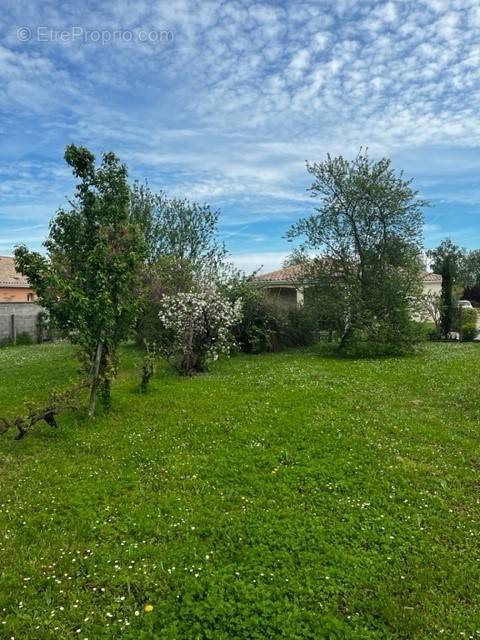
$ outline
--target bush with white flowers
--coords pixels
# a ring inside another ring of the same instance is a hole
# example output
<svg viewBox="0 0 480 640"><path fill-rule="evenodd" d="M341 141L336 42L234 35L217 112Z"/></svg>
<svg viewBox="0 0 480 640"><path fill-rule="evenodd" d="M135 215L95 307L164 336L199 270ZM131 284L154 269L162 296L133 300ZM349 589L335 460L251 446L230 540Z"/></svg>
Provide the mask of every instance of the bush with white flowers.
<svg viewBox="0 0 480 640"><path fill-rule="evenodd" d="M159 318L165 333L161 348L164 354L175 368L183 375L190 375L195 372L204 371L210 362L217 360L220 355L229 353L234 344L232 329L239 321L241 317L241 301L232 304L216 292L206 292L202 293L180 293L164 297L161 302Z"/></svg>

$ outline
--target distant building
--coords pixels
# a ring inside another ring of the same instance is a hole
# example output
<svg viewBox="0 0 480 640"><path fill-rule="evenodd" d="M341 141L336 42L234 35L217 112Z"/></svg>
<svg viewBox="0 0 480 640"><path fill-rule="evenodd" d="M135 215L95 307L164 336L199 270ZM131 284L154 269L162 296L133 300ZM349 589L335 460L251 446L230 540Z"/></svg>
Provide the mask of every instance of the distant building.
<svg viewBox="0 0 480 640"><path fill-rule="evenodd" d="M432 293L441 294L442 286L442 276L438 274L430 272L424 272L422 276L423 286L423 293L425 294Z"/></svg>
<svg viewBox="0 0 480 640"><path fill-rule="evenodd" d="M255 279L266 291L269 298L277 302L280 306L288 308L302 305L304 301L304 286L303 282L304 270L300 264L288 267L264 274L258 275Z"/></svg>
<svg viewBox="0 0 480 640"><path fill-rule="evenodd" d="M297 305L302 305L304 300L304 289L309 286L303 283L303 271L302 266L298 265L293 266L257 276L256 280L266 291L269 297L283 307L291 308ZM429 272L422 273L423 291L424 294L431 293L441 294L442 277L437 274Z"/></svg>
<svg viewBox="0 0 480 640"><path fill-rule="evenodd" d="M0 302L33 302L37 299L35 293L25 277L16 271L13 257L0 257Z"/></svg>

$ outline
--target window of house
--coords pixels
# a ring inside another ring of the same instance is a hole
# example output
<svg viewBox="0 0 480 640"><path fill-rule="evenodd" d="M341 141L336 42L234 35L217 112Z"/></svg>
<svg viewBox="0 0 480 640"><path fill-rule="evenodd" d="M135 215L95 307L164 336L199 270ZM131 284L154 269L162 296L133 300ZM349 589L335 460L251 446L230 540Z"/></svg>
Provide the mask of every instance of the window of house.
<svg viewBox="0 0 480 640"><path fill-rule="evenodd" d="M34 294L32 293L28 293L27 296L27 301L29 302L33 302L34 300Z"/></svg>

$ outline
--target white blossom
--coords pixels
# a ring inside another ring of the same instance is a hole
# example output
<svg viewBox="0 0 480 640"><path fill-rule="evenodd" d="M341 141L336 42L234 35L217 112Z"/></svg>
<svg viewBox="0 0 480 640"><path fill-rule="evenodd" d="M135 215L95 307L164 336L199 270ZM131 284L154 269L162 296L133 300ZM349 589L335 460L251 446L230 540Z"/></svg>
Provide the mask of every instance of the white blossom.
<svg viewBox="0 0 480 640"><path fill-rule="evenodd" d="M220 355L228 354L234 344L232 329L241 318L241 301L232 304L215 292L203 293L181 293L166 297L162 299L159 317L161 323L166 331L170 333L170 339L162 348L163 352L179 371L184 374L204 370L210 362L217 360Z"/></svg>

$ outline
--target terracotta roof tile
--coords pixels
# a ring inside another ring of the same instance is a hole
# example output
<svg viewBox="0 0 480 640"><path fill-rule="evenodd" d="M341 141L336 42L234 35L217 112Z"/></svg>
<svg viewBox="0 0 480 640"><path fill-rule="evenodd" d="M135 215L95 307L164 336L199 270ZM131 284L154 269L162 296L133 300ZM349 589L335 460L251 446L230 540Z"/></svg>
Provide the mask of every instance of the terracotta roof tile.
<svg viewBox="0 0 480 640"><path fill-rule="evenodd" d="M304 272L304 269L302 265L295 265L281 269L264 274L259 274L255 280L269 282L282 282L301 278ZM430 272L423 272L422 278L425 283L442 283L442 276L438 274Z"/></svg>
<svg viewBox="0 0 480 640"><path fill-rule="evenodd" d="M19 288L31 288L26 278L21 274L16 271L13 258L0 256L0 287Z"/></svg>
<svg viewBox="0 0 480 640"><path fill-rule="evenodd" d="M304 269L302 265L295 265L288 267L264 274L256 276L256 280L263 281L282 281L293 280L302 276L304 272Z"/></svg>
<svg viewBox="0 0 480 640"><path fill-rule="evenodd" d="M424 272L423 277L424 282L431 283L442 283L442 276L438 274L431 272Z"/></svg>

